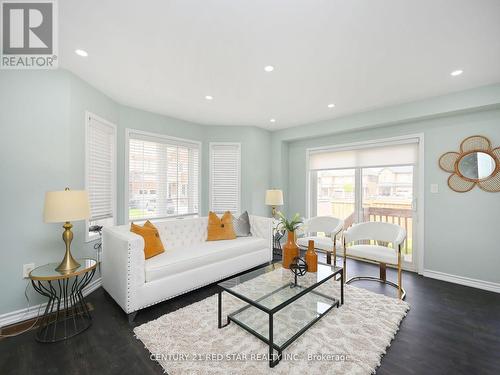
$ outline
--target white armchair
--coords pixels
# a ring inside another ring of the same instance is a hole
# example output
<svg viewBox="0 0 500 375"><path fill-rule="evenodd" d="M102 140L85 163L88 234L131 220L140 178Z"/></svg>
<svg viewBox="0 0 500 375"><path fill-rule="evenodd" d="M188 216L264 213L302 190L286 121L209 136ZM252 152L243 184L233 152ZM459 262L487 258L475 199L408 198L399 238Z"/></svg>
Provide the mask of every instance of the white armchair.
<svg viewBox="0 0 500 375"><path fill-rule="evenodd" d="M401 246L406 238L406 233L405 229L395 224L380 222L367 222L354 225L344 232L344 278L346 274L346 256L378 262L380 266L380 278L364 276L359 276L353 277L346 281L346 284L356 280L372 280L387 284L398 288L399 299L404 299L406 295L405 291L402 287L401 260ZM388 264L397 266L398 274L398 283L396 284L386 279L386 265ZM350 244L354 242L362 241L364 240L373 240L376 244ZM392 247L385 246L392 242Z"/></svg>
<svg viewBox="0 0 500 375"><path fill-rule="evenodd" d="M319 216L308 219L304 224L303 229L306 235L297 239L298 246L302 248L308 248L308 240L314 240L315 250L326 253L327 259L327 263L332 264L331 257L333 253L333 264L336 265L336 258L338 254L343 255L343 247L341 241L337 239L337 237L343 229L344 221L335 217L327 216ZM323 232L327 236L318 236L317 232ZM312 234L316 232L316 236Z"/></svg>

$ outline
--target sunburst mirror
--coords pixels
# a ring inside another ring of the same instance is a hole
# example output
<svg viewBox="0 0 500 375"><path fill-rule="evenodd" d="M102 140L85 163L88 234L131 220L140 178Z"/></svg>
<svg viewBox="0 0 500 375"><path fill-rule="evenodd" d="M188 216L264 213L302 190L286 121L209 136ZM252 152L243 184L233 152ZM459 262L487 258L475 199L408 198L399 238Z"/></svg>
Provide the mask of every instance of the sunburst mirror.
<svg viewBox="0 0 500 375"><path fill-rule="evenodd" d="M453 190L457 192L467 192L473 189L476 185L484 191L493 192L500 192L500 147L492 148L491 143L487 137L476 135L467 138L462 141L459 152L448 152L442 155L439 160L439 164L440 168L447 172L451 173L448 179L448 186Z"/></svg>

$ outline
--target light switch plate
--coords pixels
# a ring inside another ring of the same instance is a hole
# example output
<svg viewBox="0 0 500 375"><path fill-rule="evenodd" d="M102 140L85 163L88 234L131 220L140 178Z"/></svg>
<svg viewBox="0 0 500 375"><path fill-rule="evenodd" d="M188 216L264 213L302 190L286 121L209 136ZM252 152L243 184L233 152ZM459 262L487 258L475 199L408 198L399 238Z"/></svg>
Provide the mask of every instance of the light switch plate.
<svg viewBox="0 0 500 375"><path fill-rule="evenodd" d="M30 263L28 264L24 264L23 267L23 278L27 278L29 277L29 273L35 268L35 263Z"/></svg>
<svg viewBox="0 0 500 375"><path fill-rule="evenodd" d="M438 193L439 191L438 184L431 184L430 187L430 192L433 193Z"/></svg>

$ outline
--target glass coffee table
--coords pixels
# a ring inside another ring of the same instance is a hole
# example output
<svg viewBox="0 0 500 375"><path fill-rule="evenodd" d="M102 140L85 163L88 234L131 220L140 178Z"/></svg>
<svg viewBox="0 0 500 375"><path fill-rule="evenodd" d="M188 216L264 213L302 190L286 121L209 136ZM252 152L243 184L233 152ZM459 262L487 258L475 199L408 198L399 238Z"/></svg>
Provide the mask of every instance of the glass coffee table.
<svg viewBox="0 0 500 375"><path fill-rule="evenodd" d="M344 302L344 288L343 268L318 262L318 271L314 273L308 272L303 276L297 277L288 269L283 268L280 262L269 265L219 283L218 302L218 327L222 328L233 322L261 340L269 346L269 366L274 367L281 361L283 350L288 346L333 308L341 306ZM241 307L227 314L227 320L223 325L222 312L222 295L224 291L244 302ZM326 282L334 282L339 279L340 298L336 298L316 289Z"/></svg>

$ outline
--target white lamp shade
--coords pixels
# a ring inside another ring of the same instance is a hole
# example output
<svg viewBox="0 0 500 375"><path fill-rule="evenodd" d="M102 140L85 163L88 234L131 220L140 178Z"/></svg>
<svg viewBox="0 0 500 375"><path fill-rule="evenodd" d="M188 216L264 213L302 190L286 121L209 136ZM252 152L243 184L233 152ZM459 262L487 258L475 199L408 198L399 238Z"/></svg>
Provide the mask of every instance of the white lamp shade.
<svg viewBox="0 0 500 375"><path fill-rule="evenodd" d="M64 191L59 191L47 192L45 196L44 215L44 222L49 223L55 223L62 222L83 220L90 217L90 209L88 195L87 191L81 190L66 190Z"/></svg>
<svg viewBox="0 0 500 375"><path fill-rule="evenodd" d="M282 190L267 190L266 192L265 203L266 205L275 206L279 206L283 205L283 194Z"/></svg>

